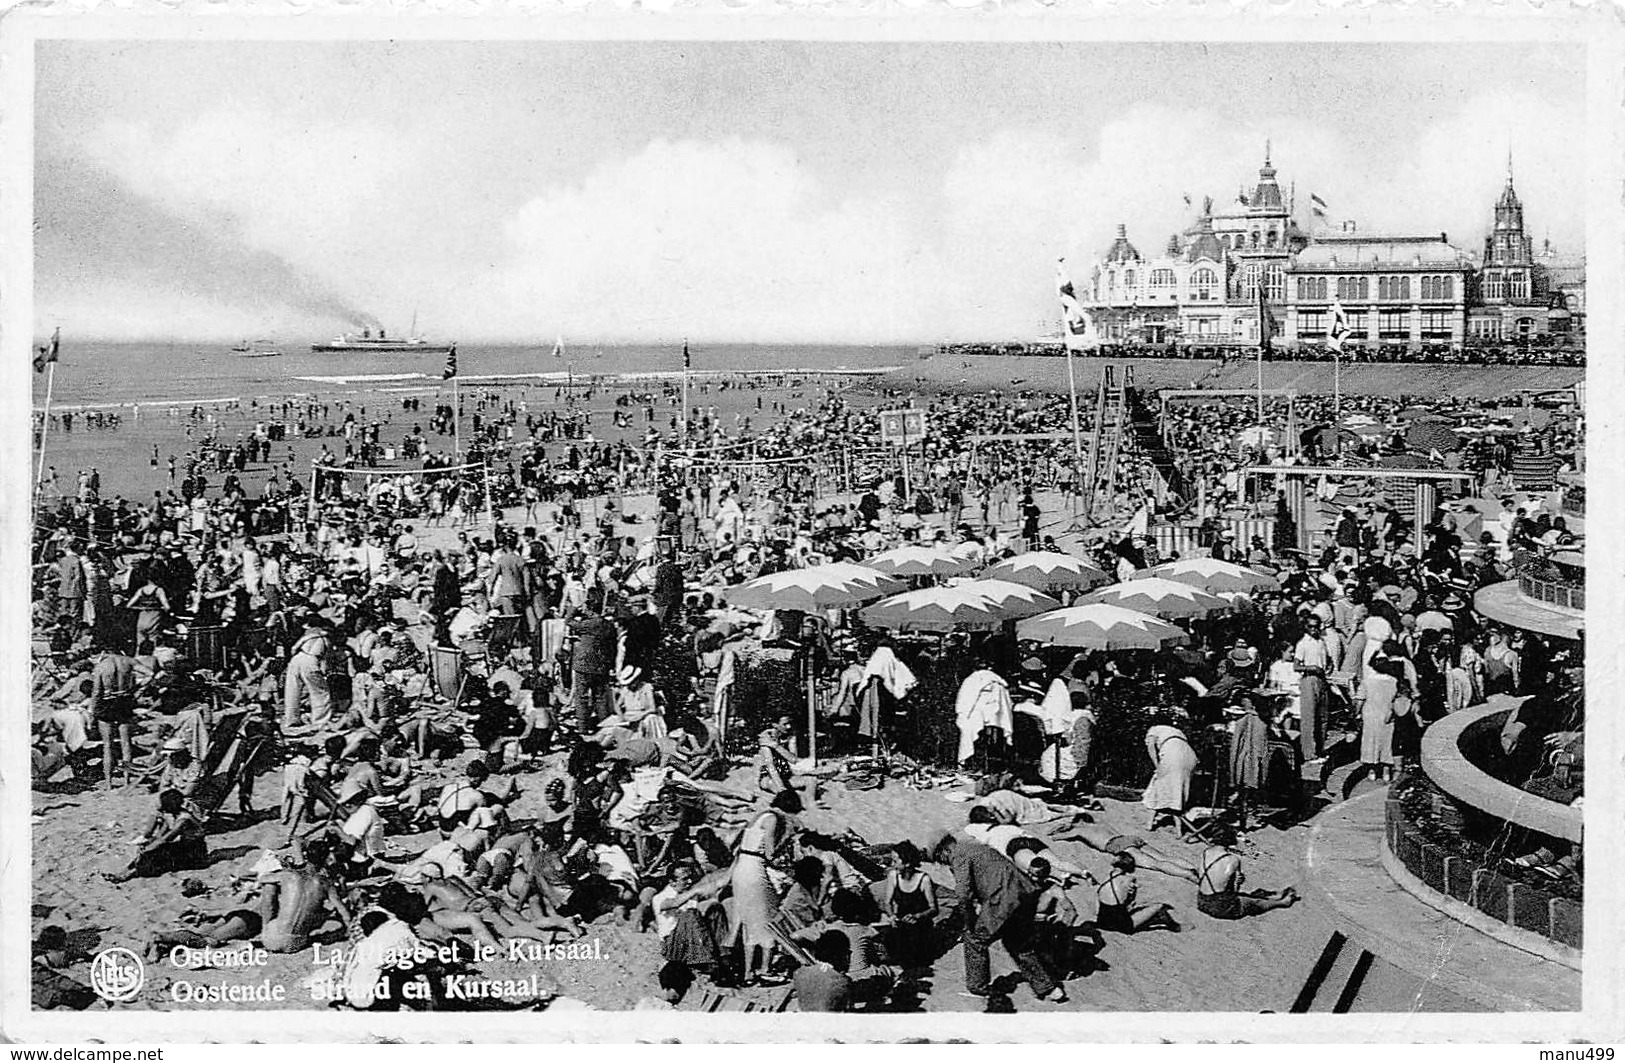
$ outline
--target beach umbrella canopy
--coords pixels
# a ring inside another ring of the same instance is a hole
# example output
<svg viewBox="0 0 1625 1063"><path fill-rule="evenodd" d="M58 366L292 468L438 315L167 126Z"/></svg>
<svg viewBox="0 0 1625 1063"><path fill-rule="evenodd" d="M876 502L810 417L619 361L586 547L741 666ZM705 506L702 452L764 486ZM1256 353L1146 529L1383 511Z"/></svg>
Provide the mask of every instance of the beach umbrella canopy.
<svg viewBox="0 0 1625 1063"><path fill-rule="evenodd" d="M848 606L875 599L902 589L902 582L867 567L844 562L837 562L769 574L723 592L726 599L734 607L765 610L795 610L811 612L826 608Z"/></svg>
<svg viewBox="0 0 1625 1063"><path fill-rule="evenodd" d="M868 625L904 631L990 630L998 628L1008 617L987 597L962 587L935 587L896 595L862 609L859 615Z"/></svg>
<svg viewBox="0 0 1625 1063"><path fill-rule="evenodd" d="M1189 584L1155 576L1146 576L1097 590L1085 596L1082 602L1113 605L1167 619L1205 617L1230 610L1230 602Z"/></svg>
<svg viewBox="0 0 1625 1063"><path fill-rule="evenodd" d="M1110 577L1098 568L1074 556L1056 551L1031 551L994 563L983 572L983 577L1022 584L1047 593L1058 593L1064 591L1084 591L1110 582Z"/></svg>
<svg viewBox="0 0 1625 1063"><path fill-rule="evenodd" d="M1012 581L988 578L980 578L959 583L953 589L975 592L986 598L1009 619L1019 619L1060 608L1060 601L1031 587Z"/></svg>
<svg viewBox="0 0 1625 1063"><path fill-rule="evenodd" d="M1365 413L1355 413L1343 418L1343 424L1350 428L1367 428L1380 426L1378 420Z"/></svg>
<svg viewBox="0 0 1625 1063"><path fill-rule="evenodd" d="M1404 438L1408 445L1419 450L1436 450L1442 452L1448 452L1460 449L1461 439L1449 425L1440 421L1429 420L1416 423L1407 428Z"/></svg>
<svg viewBox="0 0 1625 1063"><path fill-rule="evenodd" d="M1135 574L1134 579L1159 578L1187 584L1212 594L1240 593L1247 594L1278 591L1281 585L1274 577L1234 563L1211 558L1194 558L1172 561Z"/></svg>
<svg viewBox="0 0 1625 1063"><path fill-rule="evenodd" d="M963 575L974 567L974 562L964 557L957 557L946 550L928 546L910 545L887 551L865 560L864 565L891 576L898 577Z"/></svg>
<svg viewBox="0 0 1625 1063"><path fill-rule="evenodd" d="M1160 650L1186 641L1187 635L1177 627L1150 615L1106 604L1089 604L1057 610L1021 621L1017 627L1018 638L1047 644L1110 651L1137 649Z"/></svg>

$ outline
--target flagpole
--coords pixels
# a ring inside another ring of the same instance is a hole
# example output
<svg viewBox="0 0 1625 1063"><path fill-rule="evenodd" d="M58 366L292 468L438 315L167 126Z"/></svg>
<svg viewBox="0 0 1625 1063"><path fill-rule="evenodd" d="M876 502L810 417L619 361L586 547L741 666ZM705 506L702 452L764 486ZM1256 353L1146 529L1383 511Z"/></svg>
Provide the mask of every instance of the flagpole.
<svg viewBox="0 0 1625 1063"><path fill-rule="evenodd" d="M453 375L452 379L454 391L454 464L461 464L460 425L461 404L460 399L460 385L458 376Z"/></svg>
<svg viewBox="0 0 1625 1063"><path fill-rule="evenodd" d="M1268 339L1269 324L1266 318L1265 304L1264 275L1260 272L1257 284L1257 296L1259 339L1256 364L1257 414L1259 426L1263 426L1265 418L1263 388L1263 359L1265 344Z"/></svg>
<svg viewBox="0 0 1625 1063"><path fill-rule="evenodd" d="M50 413L54 383L54 377L56 362L52 361L47 366L48 378L41 432L35 486L36 493L42 480L45 463L45 446L50 420Z"/></svg>
<svg viewBox="0 0 1625 1063"><path fill-rule="evenodd" d="M1066 338L1067 363L1070 401L1071 425L1074 444L1074 514L1083 500L1084 478L1079 407L1076 386L1074 362L1074 347L1070 333ZM1085 519L1092 519L1092 514L1085 513Z"/></svg>
<svg viewBox="0 0 1625 1063"><path fill-rule="evenodd" d="M1264 423L1263 375L1262 371L1263 357L1263 347L1261 342L1257 350L1256 366L1257 417L1260 426Z"/></svg>
<svg viewBox="0 0 1625 1063"><path fill-rule="evenodd" d="M684 341L682 383L682 423L683 445L685 453L688 447L690 432L690 406L689 377L690 357L687 338Z"/></svg>
<svg viewBox="0 0 1625 1063"><path fill-rule="evenodd" d="M1334 445L1336 457L1340 459L1342 422L1341 415L1340 352L1332 349L1334 364Z"/></svg>

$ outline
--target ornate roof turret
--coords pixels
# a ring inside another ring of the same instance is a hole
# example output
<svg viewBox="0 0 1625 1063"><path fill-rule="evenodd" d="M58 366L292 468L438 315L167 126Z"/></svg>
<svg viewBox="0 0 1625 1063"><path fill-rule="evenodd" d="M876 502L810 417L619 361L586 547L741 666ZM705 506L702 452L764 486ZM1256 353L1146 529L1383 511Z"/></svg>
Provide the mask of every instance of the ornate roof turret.
<svg viewBox="0 0 1625 1063"><path fill-rule="evenodd" d="M1126 262L1137 262L1141 260L1140 252L1128 241L1126 234L1126 226L1121 223L1117 227L1117 235L1104 260L1111 263Z"/></svg>
<svg viewBox="0 0 1625 1063"><path fill-rule="evenodd" d="M1251 196L1246 200L1250 213L1280 213L1285 211L1285 206L1281 191L1276 180L1276 171L1271 165L1269 141L1267 141L1264 163L1259 172L1259 180Z"/></svg>
<svg viewBox="0 0 1625 1063"><path fill-rule="evenodd" d="M1182 249L1179 234L1170 234L1165 253L1167 257L1174 258L1178 257L1181 253Z"/></svg>
<svg viewBox="0 0 1625 1063"><path fill-rule="evenodd" d="M1495 230L1522 232L1523 226L1522 206L1514 187L1512 161L1509 151L1506 183L1495 207Z"/></svg>

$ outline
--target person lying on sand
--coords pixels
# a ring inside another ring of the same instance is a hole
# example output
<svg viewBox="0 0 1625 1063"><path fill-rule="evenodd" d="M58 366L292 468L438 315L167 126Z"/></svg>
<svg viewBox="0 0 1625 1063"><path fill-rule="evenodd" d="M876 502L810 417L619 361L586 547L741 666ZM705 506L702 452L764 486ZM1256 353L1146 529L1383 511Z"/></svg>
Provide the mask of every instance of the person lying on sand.
<svg viewBox="0 0 1625 1063"><path fill-rule="evenodd" d="M1138 866L1195 883L1199 880L1197 869L1187 862L1152 849L1146 839L1138 835L1120 834L1103 825L1073 821L1046 833L1055 841L1078 841L1100 852L1113 855L1132 850Z"/></svg>
<svg viewBox="0 0 1625 1063"><path fill-rule="evenodd" d="M978 787L978 797L972 807L986 807L994 813L996 822L1020 825L1030 825L1065 818L1088 822L1090 818L1077 807L1053 804L1021 794L1003 784L1004 780L997 776L984 779Z"/></svg>
<svg viewBox="0 0 1625 1063"><path fill-rule="evenodd" d="M335 855L331 846L320 838L305 844L302 854L281 862L280 868L260 874L243 900L258 896L254 908L239 907L193 928L178 928L154 933L144 949L148 960L158 961L166 950L178 945L193 948L219 946L234 941L260 941L269 952L298 953L308 946L311 937L327 920L329 903L347 931L352 927L351 915L330 868Z"/></svg>
<svg viewBox="0 0 1625 1063"><path fill-rule="evenodd" d="M978 805L969 811L965 834L972 839L986 845L1007 856L1026 872L1039 855L1046 859L1064 885L1069 886L1084 880L1095 882L1096 878L1091 872L1065 859L1051 849L1046 841L1016 825L996 823L992 809Z"/></svg>
<svg viewBox="0 0 1625 1063"><path fill-rule="evenodd" d="M415 930L430 940L448 941L460 934L469 936L483 945L497 949L504 938L550 942L562 937L573 939L582 935L583 929L573 918L545 917L527 920L503 902L457 878L438 878L430 876L417 890L427 903L428 921L435 930L421 924Z"/></svg>

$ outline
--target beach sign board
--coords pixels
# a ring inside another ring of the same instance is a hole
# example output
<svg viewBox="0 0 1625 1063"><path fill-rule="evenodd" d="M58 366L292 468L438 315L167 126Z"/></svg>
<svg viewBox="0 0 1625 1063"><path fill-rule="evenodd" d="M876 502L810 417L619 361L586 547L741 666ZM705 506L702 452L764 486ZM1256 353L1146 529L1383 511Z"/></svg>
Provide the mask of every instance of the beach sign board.
<svg viewBox="0 0 1625 1063"><path fill-rule="evenodd" d="M894 445L907 446L923 441L927 433L925 411L911 408L882 411L880 415L880 431L882 442Z"/></svg>

